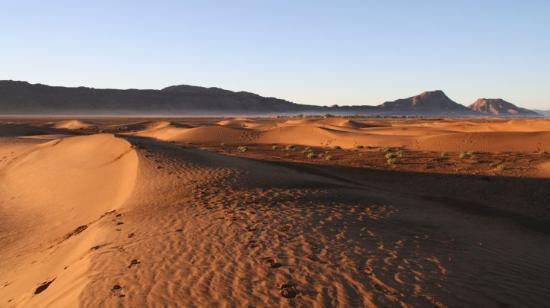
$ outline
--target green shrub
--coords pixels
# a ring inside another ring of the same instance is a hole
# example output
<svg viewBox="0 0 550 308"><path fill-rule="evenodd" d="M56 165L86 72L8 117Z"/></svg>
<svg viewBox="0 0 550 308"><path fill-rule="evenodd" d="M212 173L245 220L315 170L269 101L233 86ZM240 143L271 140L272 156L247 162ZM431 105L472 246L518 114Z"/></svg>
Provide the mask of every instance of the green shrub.
<svg viewBox="0 0 550 308"><path fill-rule="evenodd" d="M317 155L313 152L308 152L306 156L308 159L313 159L317 158Z"/></svg>

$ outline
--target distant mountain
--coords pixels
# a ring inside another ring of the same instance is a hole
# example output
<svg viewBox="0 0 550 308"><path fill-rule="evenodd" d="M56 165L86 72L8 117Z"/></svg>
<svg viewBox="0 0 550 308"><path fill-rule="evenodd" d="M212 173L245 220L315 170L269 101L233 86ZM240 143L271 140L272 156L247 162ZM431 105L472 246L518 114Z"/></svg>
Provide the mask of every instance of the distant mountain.
<svg viewBox="0 0 550 308"><path fill-rule="evenodd" d="M502 116L533 116L540 115L536 112L532 111L528 109L522 108L515 105L502 99L496 99L480 98L470 105L469 108L474 111L489 115Z"/></svg>
<svg viewBox="0 0 550 308"><path fill-rule="evenodd" d="M285 100L242 91L236 92L222 89L185 85L170 86L160 90L146 89L99 89L84 87L65 87L36 84L20 81L0 80L0 115L18 114L67 115L155 115L163 116L215 115L260 115L267 114L278 115L309 114L409 116L470 116L483 115L484 109L480 107L480 112L468 108L453 101L440 90L424 92L416 96L383 103L377 106L322 106L298 104ZM512 116L514 110L518 110L517 115L527 115L529 111L506 102L504 109ZM487 115L498 115L502 113L490 113Z"/></svg>
<svg viewBox="0 0 550 308"><path fill-rule="evenodd" d="M146 90L130 89L126 90L112 89L98 89L83 87L60 87L16 81L0 81L0 113L7 114L114 114L152 114L175 115L231 113L296 113L309 111L313 112L330 111L331 107L324 107L296 104L285 100L262 96L247 92L236 92L215 88L208 88L185 85L173 86L158 90Z"/></svg>
<svg viewBox="0 0 550 308"><path fill-rule="evenodd" d="M412 97L390 101L384 103L378 106L384 113L400 115L453 115L457 116L464 115L475 115L476 113L464 106L453 101L441 90L434 91L427 91Z"/></svg>
<svg viewBox="0 0 550 308"><path fill-rule="evenodd" d="M540 110L536 109L538 110L532 110L534 111L541 115L546 116L548 116L546 117L550 116L550 110Z"/></svg>

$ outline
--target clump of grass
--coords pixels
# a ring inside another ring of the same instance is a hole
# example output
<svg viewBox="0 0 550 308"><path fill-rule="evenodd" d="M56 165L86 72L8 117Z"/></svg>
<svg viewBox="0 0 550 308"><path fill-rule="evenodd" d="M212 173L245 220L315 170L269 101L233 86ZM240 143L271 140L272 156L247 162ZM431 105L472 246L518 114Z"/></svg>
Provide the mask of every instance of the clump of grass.
<svg viewBox="0 0 550 308"><path fill-rule="evenodd" d="M394 166L397 163L398 159L399 157L400 159L403 155L403 151L397 148L398 149L394 149L387 147L382 149L383 153L385 153L385 156L387 164L390 165Z"/></svg>
<svg viewBox="0 0 550 308"><path fill-rule="evenodd" d="M241 152L243 153L247 151L249 149L245 146L239 146L237 149Z"/></svg>
<svg viewBox="0 0 550 308"><path fill-rule="evenodd" d="M317 155L313 152L308 152L306 156L308 159L313 159L317 158Z"/></svg>
<svg viewBox="0 0 550 308"><path fill-rule="evenodd" d="M272 148L272 150L277 150L280 148L276 145L273 145Z"/></svg>
<svg viewBox="0 0 550 308"><path fill-rule="evenodd" d="M463 151L465 152L460 152L459 157L461 159L473 159L475 156L475 152L469 151Z"/></svg>

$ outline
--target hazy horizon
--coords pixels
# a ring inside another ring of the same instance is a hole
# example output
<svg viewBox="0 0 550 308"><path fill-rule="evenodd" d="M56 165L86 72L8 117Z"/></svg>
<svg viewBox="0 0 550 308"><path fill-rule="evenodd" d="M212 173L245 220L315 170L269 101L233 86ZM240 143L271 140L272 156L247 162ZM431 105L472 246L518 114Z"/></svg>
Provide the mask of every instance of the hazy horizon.
<svg viewBox="0 0 550 308"><path fill-rule="evenodd" d="M247 1L232 4L213 2L180 3L173 1L150 3L123 1L115 3L104 1L83 4L66 1L49 2L47 7L37 0L4 4L0 14L0 26L6 29L0 37L3 42L0 79L19 80L56 86L108 88L139 88L158 89L173 85L184 84L252 92L263 96L276 97L302 104L333 105L374 105L432 90L442 90L453 100L466 106L478 98L502 98L522 107L534 109L550 109L550 39L546 33L550 26L550 3L543 1L485 1L481 3L466 1L456 3L429 1L414 4L403 1L382 4L375 2L322 3L318 2L281 2L259 3Z"/></svg>

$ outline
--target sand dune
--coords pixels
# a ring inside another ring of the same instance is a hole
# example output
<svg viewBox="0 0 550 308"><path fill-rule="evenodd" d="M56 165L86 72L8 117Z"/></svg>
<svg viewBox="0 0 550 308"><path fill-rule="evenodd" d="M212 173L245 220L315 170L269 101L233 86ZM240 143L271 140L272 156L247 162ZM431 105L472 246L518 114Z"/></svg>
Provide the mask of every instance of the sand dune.
<svg viewBox="0 0 550 308"><path fill-rule="evenodd" d="M177 128L168 123L138 131L134 135L156 138L161 140L200 143L213 143L240 144L252 143L265 144L294 144L308 146L339 146L343 148L354 148L358 145L384 147L402 147L414 150L459 152L464 151L508 151L529 152L550 150L550 121L540 120L496 120L480 125L479 121L468 120L438 121L383 121L378 122L370 120L366 121L332 117L330 118L292 119L278 122L272 121L254 121L247 119L227 119L220 121L214 126L204 126L189 128Z"/></svg>
<svg viewBox="0 0 550 308"><path fill-rule="evenodd" d="M92 126L91 124L86 123L79 120L68 120L64 121L60 121L54 124L53 127L59 129L65 129L74 130L88 128Z"/></svg>
<svg viewBox="0 0 550 308"><path fill-rule="evenodd" d="M529 152L550 151L550 132L484 132L482 133L455 133L440 135L422 137L415 143L410 145L411 148L420 150L441 151L471 151L494 152Z"/></svg>
<svg viewBox="0 0 550 308"><path fill-rule="evenodd" d="M224 143L233 144L254 142L258 134L257 132L241 128L236 128L224 126L208 126L189 128L180 128L170 125L149 129L141 131L135 134L137 136L150 137L166 141L173 141L197 143Z"/></svg>
<svg viewBox="0 0 550 308"><path fill-rule="evenodd" d="M54 305L61 306L78 304L78 294L86 284L89 261L88 253L100 231L91 224L106 212L116 209L122 205L130 195L133 188L137 169L137 157L130 144L111 135L96 135L60 139L38 144L30 143L12 145L9 150L10 155L2 165L0 172L0 191L2 210L0 227L2 235L1 242L3 249L0 270L1 281L7 285L0 291L5 304L12 298L9 305L39 306ZM53 281L48 290L48 297L32 296L41 283Z"/></svg>

